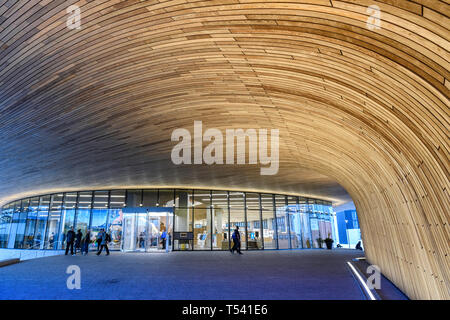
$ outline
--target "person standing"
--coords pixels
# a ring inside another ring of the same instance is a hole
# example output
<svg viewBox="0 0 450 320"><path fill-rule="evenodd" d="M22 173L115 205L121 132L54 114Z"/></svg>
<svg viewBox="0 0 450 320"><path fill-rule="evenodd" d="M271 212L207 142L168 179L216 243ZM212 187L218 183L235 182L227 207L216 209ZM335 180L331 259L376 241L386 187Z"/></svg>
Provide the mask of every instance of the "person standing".
<svg viewBox="0 0 450 320"><path fill-rule="evenodd" d="M103 229L102 229L97 233L96 237L96 241L95 241L97 244L97 253L100 249L101 243L101 234Z"/></svg>
<svg viewBox="0 0 450 320"><path fill-rule="evenodd" d="M162 249L166 249L166 240L167 234L166 230L164 230L161 235L160 240L161 238Z"/></svg>
<svg viewBox="0 0 450 320"><path fill-rule="evenodd" d="M76 234L75 241L75 255L79 249L81 252L81 244L83 233L82 235L81 229L78 229Z"/></svg>
<svg viewBox="0 0 450 320"><path fill-rule="evenodd" d="M74 250L73 252L74 246L75 235L74 228L73 225L67 233L66 237L66 244L65 255L67 255L70 247L71 255L73 256L74 254Z"/></svg>
<svg viewBox="0 0 450 320"><path fill-rule="evenodd" d="M83 255L87 255L88 253L90 241L91 235L90 230L87 230L86 234L82 241L82 245L81 252Z"/></svg>
<svg viewBox="0 0 450 320"><path fill-rule="evenodd" d="M236 251L240 254L242 254L240 248L240 237L239 228L237 225L232 235L233 245L233 246L231 250L230 249L231 253L235 253L233 252Z"/></svg>
<svg viewBox="0 0 450 320"><path fill-rule="evenodd" d="M139 248L144 248L145 246L145 233L143 232L141 232L139 236Z"/></svg>
<svg viewBox="0 0 450 320"><path fill-rule="evenodd" d="M104 247L106 251L106 256L110 255L109 254L108 243L110 241L110 237L108 233L107 234L103 228L101 232L99 235L99 236L101 240L100 245L100 249L97 253L97 255L100 255L103 249Z"/></svg>

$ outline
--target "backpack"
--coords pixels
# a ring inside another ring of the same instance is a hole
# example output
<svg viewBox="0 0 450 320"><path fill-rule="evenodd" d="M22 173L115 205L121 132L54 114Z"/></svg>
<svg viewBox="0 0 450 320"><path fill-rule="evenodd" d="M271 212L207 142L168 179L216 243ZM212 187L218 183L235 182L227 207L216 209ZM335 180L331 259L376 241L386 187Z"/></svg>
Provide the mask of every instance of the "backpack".
<svg viewBox="0 0 450 320"><path fill-rule="evenodd" d="M111 237L107 232L106 234L106 239L105 237L106 242L110 242L111 241Z"/></svg>

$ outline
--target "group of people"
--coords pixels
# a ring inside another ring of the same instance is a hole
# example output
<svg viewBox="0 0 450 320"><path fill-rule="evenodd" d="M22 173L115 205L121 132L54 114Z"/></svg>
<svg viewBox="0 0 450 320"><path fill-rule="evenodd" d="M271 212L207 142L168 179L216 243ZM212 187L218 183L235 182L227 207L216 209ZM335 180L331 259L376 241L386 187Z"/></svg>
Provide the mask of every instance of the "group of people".
<svg viewBox="0 0 450 320"><path fill-rule="evenodd" d="M80 228L75 234L73 225L68 231L65 238L66 242L65 255L68 255L69 248L72 256L76 254L79 249L82 255L87 255L89 250L89 245L91 242L91 233L89 229L84 236L84 238ZM97 243L97 255L100 255L104 248L106 251L106 255L110 255L109 251L108 244L111 240L110 234L106 232L105 229L101 229L99 233L97 234L95 242Z"/></svg>

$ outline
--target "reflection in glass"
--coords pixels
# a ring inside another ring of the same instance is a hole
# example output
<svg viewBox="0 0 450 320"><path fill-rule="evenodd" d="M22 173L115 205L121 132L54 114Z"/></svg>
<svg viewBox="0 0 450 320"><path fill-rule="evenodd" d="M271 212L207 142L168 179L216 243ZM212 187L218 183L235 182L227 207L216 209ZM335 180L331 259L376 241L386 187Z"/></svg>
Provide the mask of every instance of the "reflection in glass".
<svg viewBox="0 0 450 320"><path fill-rule="evenodd" d="M4 206L2 211L0 214L0 248L5 248L7 247L8 239L10 232L12 217L14 209L13 205L9 204Z"/></svg>
<svg viewBox="0 0 450 320"><path fill-rule="evenodd" d="M22 200L20 211L17 222L16 235L15 243L14 248L16 248L20 249L25 248L25 229L27 216L29 208L29 199L25 199L27 200Z"/></svg>
<svg viewBox="0 0 450 320"><path fill-rule="evenodd" d="M126 198L125 192L126 194L125 190L112 190L110 193L110 201L109 199L110 208L121 208L125 207L125 196Z"/></svg>
<svg viewBox="0 0 450 320"><path fill-rule="evenodd" d="M255 193L246 193L247 218L247 231L248 239L247 237L248 246L248 250L253 250L262 249L261 223L260 222L260 203L259 194Z"/></svg>
<svg viewBox="0 0 450 320"><path fill-rule="evenodd" d="M285 196L275 195L276 215L277 232L278 238L278 249L290 249L290 244L288 224L288 208L286 204L286 200Z"/></svg>
<svg viewBox="0 0 450 320"><path fill-rule="evenodd" d="M48 226L46 231L45 244L45 249L58 249L62 248L62 242L61 244L62 236L59 232L60 228L61 220L60 222L61 215L61 211L63 198L63 194L57 194L51 196L51 200L50 211L48 221Z"/></svg>
<svg viewBox="0 0 450 320"><path fill-rule="evenodd" d="M239 225L242 250L304 248L319 248L322 240L330 236L334 238L336 221L331 204L325 201L300 197L229 191L155 189L147 190L127 190L76 192L62 193L18 200L4 205L0 214L0 248L64 249L65 236L70 227L81 230L84 235L90 227L92 241L103 227L110 233L112 240L109 245L111 249L119 250L123 244L124 207L141 208L134 224L135 233L131 246L146 251L153 249L162 250L165 244L161 240L165 231L167 231L170 249L172 245L172 222L177 232L186 233L183 240L178 239L174 241L174 250L229 250L232 232ZM165 207L170 211L168 218L158 213ZM139 234L145 234L143 244L139 239ZM139 216L148 209L148 214L143 214L139 221Z"/></svg>
<svg viewBox="0 0 450 320"><path fill-rule="evenodd" d="M211 250L211 228L210 213L210 209L202 207L199 208L195 207L194 212L194 249L199 250Z"/></svg>
<svg viewBox="0 0 450 320"><path fill-rule="evenodd" d="M314 200L310 199L308 199L308 204L307 208L308 210L310 223L312 242L312 248L318 248L322 247L322 246L319 229L319 223L318 219L317 214L314 210Z"/></svg>
<svg viewBox="0 0 450 320"><path fill-rule="evenodd" d="M142 190L127 190L126 201L126 206L129 207L138 207L143 206L143 195L144 195Z"/></svg>
<svg viewBox="0 0 450 320"><path fill-rule="evenodd" d="M191 190L175 190L175 203L176 207L183 208L192 207L193 195L193 191Z"/></svg>
<svg viewBox="0 0 450 320"><path fill-rule="evenodd" d="M171 189L166 190L162 189L160 189L159 192L159 206L162 207L173 207L174 205L174 191Z"/></svg>
<svg viewBox="0 0 450 320"><path fill-rule="evenodd" d="M38 213L39 201L39 197L35 197L30 200L29 204L28 213L26 220L26 225L24 234L23 247L28 249L29 248L33 248L35 241L35 233Z"/></svg>
<svg viewBox="0 0 450 320"><path fill-rule="evenodd" d="M34 244L34 248L39 249L43 249L44 247L44 241L45 231L47 226L48 216L50 201L50 196L47 195L40 198L39 206L38 211L36 228L35 235Z"/></svg>
<svg viewBox="0 0 450 320"><path fill-rule="evenodd" d="M143 193L143 206L146 207L155 207L159 205L158 200L158 190L144 190Z"/></svg>
<svg viewBox="0 0 450 320"><path fill-rule="evenodd" d="M175 219L174 223L176 232L192 232L192 220L193 208L175 208ZM174 250L191 250L193 245L192 240L184 239L179 240L174 240Z"/></svg>
<svg viewBox="0 0 450 320"><path fill-rule="evenodd" d="M263 232L264 244L264 249L277 249L276 226L274 216L274 211L273 198L271 194L261 194L262 221Z"/></svg>
<svg viewBox="0 0 450 320"><path fill-rule="evenodd" d="M231 235L237 226L239 227L239 231L241 239L241 250L246 250L247 246L247 240L246 242L247 237L246 232L248 226L246 224L245 208L245 204L244 193L240 192L230 192L230 219Z"/></svg>
<svg viewBox="0 0 450 320"><path fill-rule="evenodd" d="M206 190L195 190L194 193L194 202L193 206L196 208L209 208L211 203L211 198L210 200L211 194L210 196L210 191Z"/></svg>
<svg viewBox="0 0 450 320"><path fill-rule="evenodd" d="M19 220L19 216L21 211L21 201L19 200L20 201L15 201L13 205L12 204L13 209L12 214L12 219L11 223L10 232L8 239L8 248L14 248L15 244L16 234L17 229Z"/></svg>
<svg viewBox="0 0 450 320"><path fill-rule="evenodd" d="M111 250L112 249L120 249L120 246L122 239L123 214L122 209L110 209L109 212L108 225L107 229L111 237L111 241L109 245Z"/></svg>
<svg viewBox="0 0 450 320"><path fill-rule="evenodd" d="M230 250L230 240L228 218L228 197L226 191L212 191L212 206L211 210L212 214L213 236L213 250Z"/></svg>

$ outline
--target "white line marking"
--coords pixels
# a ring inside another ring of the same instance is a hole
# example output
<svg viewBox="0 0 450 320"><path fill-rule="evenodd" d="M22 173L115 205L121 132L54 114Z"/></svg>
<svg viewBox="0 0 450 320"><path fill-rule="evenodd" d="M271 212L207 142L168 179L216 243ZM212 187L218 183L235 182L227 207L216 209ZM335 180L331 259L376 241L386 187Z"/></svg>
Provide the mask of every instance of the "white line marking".
<svg viewBox="0 0 450 320"><path fill-rule="evenodd" d="M365 289L371 299L372 300L376 300L375 296L372 293L367 285L363 280L362 278L351 263L349 262L346 263L351 267L351 268L353 272L357 277Z"/></svg>

